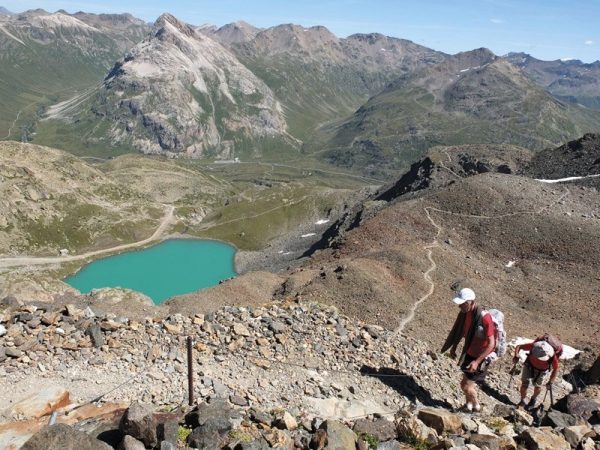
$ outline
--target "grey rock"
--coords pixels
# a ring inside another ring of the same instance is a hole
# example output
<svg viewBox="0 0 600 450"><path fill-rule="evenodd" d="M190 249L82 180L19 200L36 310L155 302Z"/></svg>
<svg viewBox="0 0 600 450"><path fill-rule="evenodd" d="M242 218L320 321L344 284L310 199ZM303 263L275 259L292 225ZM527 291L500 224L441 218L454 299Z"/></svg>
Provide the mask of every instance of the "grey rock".
<svg viewBox="0 0 600 450"><path fill-rule="evenodd" d="M500 440L497 436L489 434L472 434L469 439L469 443L478 447L482 449L495 450L500 450Z"/></svg>
<svg viewBox="0 0 600 450"><path fill-rule="evenodd" d="M400 450L404 448L405 448L399 441L395 440L392 440L384 442L378 444L377 446L377 450Z"/></svg>
<svg viewBox="0 0 600 450"><path fill-rule="evenodd" d="M86 433L75 430L69 426L64 424L57 424L44 428L30 438L21 448L24 450L110 450L113 448L105 443L94 438Z"/></svg>
<svg viewBox="0 0 600 450"><path fill-rule="evenodd" d="M253 410L251 411L250 412L250 417L252 421L270 426L273 420L272 416L262 411L257 410Z"/></svg>
<svg viewBox="0 0 600 450"><path fill-rule="evenodd" d="M105 344L104 335L101 328L98 324L94 324L86 330L85 334L89 336L91 340L94 347L99 348Z"/></svg>
<svg viewBox="0 0 600 450"><path fill-rule="evenodd" d="M231 395L229 399L232 404L239 406L246 406L249 404L248 403L247 399L237 395Z"/></svg>
<svg viewBox="0 0 600 450"><path fill-rule="evenodd" d="M120 449L118 450L145 450L145 448L144 444L140 441L128 435L125 435L123 440L120 444L118 448Z"/></svg>
<svg viewBox="0 0 600 450"><path fill-rule="evenodd" d="M333 450L355 450L357 438L356 434L349 428L341 422L333 420L327 420L321 424L320 428L326 431L327 435L327 445L326 449Z"/></svg>
<svg viewBox="0 0 600 450"><path fill-rule="evenodd" d="M177 421L173 420L169 420L162 423L159 423L157 427L157 436L160 441L166 441L173 444L177 444L178 437L179 425Z"/></svg>
<svg viewBox="0 0 600 450"><path fill-rule="evenodd" d="M12 347L7 347L9 348L5 348L5 352L6 356L14 358L19 358L23 354L22 350Z"/></svg>
<svg viewBox="0 0 600 450"><path fill-rule="evenodd" d="M542 425L545 426L558 427L563 428L580 424L584 421L583 420L573 415L554 410L550 410L544 417L542 421Z"/></svg>
<svg viewBox="0 0 600 450"><path fill-rule="evenodd" d="M152 447L156 446L158 442L157 435L157 423L153 416L153 410L151 406L142 404L138 402L134 402L130 406L124 416L121 428L121 431L125 434L129 435L143 442L148 447Z"/></svg>
<svg viewBox="0 0 600 450"><path fill-rule="evenodd" d="M552 432L552 429L543 427L541 428L529 428L522 433L521 433L520 437L527 449L536 450L570 450L571 448L570 444L561 436Z"/></svg>
<svg viewBox="0 0 600 450"><path fill-rule="evenodd" d="M386 419L381 418L373 421L365 419L360 419L355 422L353 430L357 435L366 434L376 437L381 443L396 438L396 427L394 423Z"/></svg>
<svg viewBox="0 0 600 450"><path fill-rule="evenodd" d="M595 412L600 411L600 403L579 394L570 394L567 398L567 411L571 414L581 417L586 420L588 420L593 416Z"/></svg>
<svg viewBox="0 0 600 450"><path fill-rule="evenodd" d="M178 450L178 449L177 445L167 441L162 441L161 443L160 450Z"/></svg>
<svg viewBox="0 0 600 450"><path fill-rule="evenodd" d="M270 324L269 327L274 333L280 333L284 332L287 327L286 326L286 325L280 322L274 322Z"/></svg>

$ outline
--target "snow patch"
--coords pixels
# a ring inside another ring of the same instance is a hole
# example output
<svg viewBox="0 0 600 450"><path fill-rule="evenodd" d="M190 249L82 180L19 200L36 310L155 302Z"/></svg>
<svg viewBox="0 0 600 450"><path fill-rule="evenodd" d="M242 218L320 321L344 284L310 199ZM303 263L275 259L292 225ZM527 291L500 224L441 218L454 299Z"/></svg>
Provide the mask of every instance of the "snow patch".
<svg viewBox="0 0 600 450"><path fill-rule="evenodd" d="M316 233L309 233L301 235L302 238L311 237L316 235Z"/></svg>
<svg viewBox="0 0 600 450"><path fill-rule="evenodd" d="M581 350L576 349L563 343L563 352L560 358L562 360L566 360L573 359L577 354L581 353ZM523 337L516 337L507 344L511 347L516 348L516 346L525 344L530 343L534 341L534 339L527 338ZM519 353L519 358L521 362L524 362L527 356L527 352L521 350Z"/></svg>
<svg viewBox="0 0 600 450"><path fill-rule="evenodd" d="M510 268L513 267L516 261L510 260L505 266L506 268Z"/></svg>
<svg viewBox="0 0 600 450"><path fill-rule="evenodd" d="M537 179L535 180L541 182L546 183L553 183L566 182L570 181L583 179L600 177L600 174L593 174L595 175L581 176L567 177L565 178L552 180L544 179Z"/></svg>
<svg viewBox="0 0 600 450"><path fill-rule="evenodd" d="M325 224L331 221L328 219L321 219L316 222L315 221L315 225L320 225Z"/></svg>

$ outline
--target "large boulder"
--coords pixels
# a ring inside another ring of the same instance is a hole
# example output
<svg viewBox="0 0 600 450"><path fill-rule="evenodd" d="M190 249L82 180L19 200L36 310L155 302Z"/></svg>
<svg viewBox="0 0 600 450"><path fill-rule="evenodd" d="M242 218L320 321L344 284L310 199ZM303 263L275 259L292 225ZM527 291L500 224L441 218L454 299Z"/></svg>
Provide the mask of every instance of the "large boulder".
<svg viewBox="0 0 600 450"><path fill-rule="evenodd" d="M326 431L327 435L327 445L324 449L331 450L355 450L356 448L357 436L353 431L341 422L333 420L326 420L321 424L320 428Z"/></svg>
<svg viewBox="0 0 600 450"><path fill-rule="evenodd" d="M600 403L585 396L580 394L570 394L567 398L567 407L568 413L581 417L586 420L589 420L595 413L600 411Z"/></svg>
<svg viewBox="0 0 600 450"><path fill-rule="evenodd" d="M600 384L600 356L599 356L591 367L587 372L586 374L587 382L590 384Z"/></svg>
<svg viewBox="0 0 600 450"><path fill-rule="evenodd" d="M476 446L481 449L486 448L489 450L502 450L500 445L501 441L499 437L495 435L485 433L487 434L471 434L469 439L469 443Z"/></svg>
<svg viewBox="0 0 600 450"><path fill-rule="evenodd" d="M156 446L158 442L157 435L157 423L153 415L153 408L149 405L145 405L138 402L134 402L130 406L124 416L121 426L121 430L124 434L129 435L142 442L148 447L152 447Z"/></svg>
<svg viewBox="0 0 600 450"><path fill-rule="evenodd" d="M112 447L105 443L96 439L85 433L77 431L65 424L58 424L46 427L31 437L21 448L23 450L112 450Z"/></svg>
<svg viewBox="0 0 600 450"><path fill-rule="evenodd" d="M567 414L556 410L550 410L544 417L542 421L542 426L558 427L563 428L580 424L586 422L581 418L571 414Z"/></svg>
<svg viewBox="0 0 600 450"><path fill-rule="evenodd" d="M596 434L590 426L586 424L581 424L583 425L578 425L567 427L563 429L563 434L565 438L569 443L572 447L577 448L584 439L588 437L595 437Z"/></svg>
<svg viewBox="0 0 600 450"><path fill-rule="evenodd" d="M551 428L542 427L540 428L529 428L520 435L521 440L524 442L525 446L528 450L570 450L571 448L570 444L561 436L553 433Z"/></svg>
<svg viewBox="0 0 600 450"><path fill-rule="evenodd" d="M398 436L412 442L418 442L433 446L438 444L438 435L435 429L431 428L424 424L421 420L414 416L410 415L409 416L403 417L398 421L397 430Z"/></svg>
<svg viewBox="0 0 600 450"><path fill-rule="evenodd" d="M360 419L355 422L353 429L356 434L360 436L365 434L367 435L374 436L380 442L388 441L396 438L396 427L394 423L384 418L381 418L376 420Z"/></svg>
<svg viewBox="0 0 600 450"><path fill-rule="evenodd" d="M209 450L219 448L226 440L226 435L232 428L231 420L238 417L238 413L230 408L226 401L222 400L218 400L209 404L206 403L201 405L195 410L187 414L185 420L187 424L194 429L188 438L188 444L193 447L202 448Z"/></svg>
<svg viewBox="0 0 600 450"><path fill-rule="evenodd" d="M462 428L462 422L459 416L443 409L433 408L424 408L418 411L418 418L428 426L436 430L439 434L443 434L444 432L451 433L459 433Z"/></svg>

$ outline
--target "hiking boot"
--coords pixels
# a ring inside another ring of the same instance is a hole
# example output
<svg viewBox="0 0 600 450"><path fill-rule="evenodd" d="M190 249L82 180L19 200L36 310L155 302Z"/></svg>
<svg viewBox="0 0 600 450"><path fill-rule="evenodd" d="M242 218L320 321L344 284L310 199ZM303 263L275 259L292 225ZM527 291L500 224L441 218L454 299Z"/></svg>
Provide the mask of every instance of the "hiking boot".
<svg viewBox="0 0 600 450"><path fill-rule="evenodd" d="M465 404L460 408L459 407L459 411L470 413L472 413L474 407L472 403L468 402Z"/></svg>
<svg viewBox="0 0 600 450"><path fill-rule="evenodd" d="M531 398L529 402L527 403L526 408L528 410L532 410L536 408L537 398Z"/></svg>
<svg viewBox="0 0 600 450"><path fill-rule="evenodd" d="M521 409L525 409L527 405L524 399L523 399L517 404L517 408Z"/></svg>

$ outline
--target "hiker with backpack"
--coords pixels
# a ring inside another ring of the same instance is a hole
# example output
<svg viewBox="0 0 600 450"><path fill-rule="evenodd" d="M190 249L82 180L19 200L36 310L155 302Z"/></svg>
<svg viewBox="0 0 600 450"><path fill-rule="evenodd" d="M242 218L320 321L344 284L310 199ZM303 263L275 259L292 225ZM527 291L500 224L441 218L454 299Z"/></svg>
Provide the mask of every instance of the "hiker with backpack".
<svg viewBox="0 0 600 450"><path fill-rule="evenodd" d="M545 335L528 344L523 344L516 347L513 359L515 363L519 361L519 353L521 350L529 352L527 357L524 363L521 375L520 400L518 406L530 409L535 408L539 394L540 394L543 386L551 387L552 383L556 380L559 366L559 358L562 351L562 344L558 338L548 334ZM530 383L533 383L533 394L528 403L525 401Z"/></svg>
<svg viewBox="0 0 600 450"><path fill-rule="evenodd" d="M466 401L464 409L469 412L478 412L482 409L478 399L478 391L477 384L483 382L486 376L494 351L502 352L503 350L497 347L497 330L491 314L476 303L476 297L474 291L464 287L452 301L459 306L460 311L441 351L444 352L450 349L450 356L455 358L457 348L460 342L464 337L465 341L459 360L459 364L462 372L461 388L464 392Z"/></svg>

